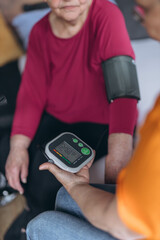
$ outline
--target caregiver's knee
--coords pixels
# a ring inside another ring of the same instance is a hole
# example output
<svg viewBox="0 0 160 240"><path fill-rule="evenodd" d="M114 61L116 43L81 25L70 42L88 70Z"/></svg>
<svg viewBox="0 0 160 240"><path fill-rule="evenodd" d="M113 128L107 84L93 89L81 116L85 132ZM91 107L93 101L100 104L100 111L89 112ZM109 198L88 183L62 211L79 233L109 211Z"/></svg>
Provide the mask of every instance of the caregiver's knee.
<svg viewBox="0 0 160 240"><path fill-rule="evenodd" d="M28 223L26 231L27 235L27 238L28 240L33 239L37 240L40 238L38 238L42 231L44 232L45 225L46 227L49 221L50 215L51 217L53 216L53 212L52 211L48 211L40 214ZM37 237L37 233L39 233L38 235ZM43 229L42 227L43 225Z"/></svg>
<svg viewBox="0 0 160 240"><path fill-rule="evenodd" d="M66 207L66 202L69 201L67 200L72 198L70 196L64 187L61 187L57 193L55 206L55 210L59 209L63 209L61 208Z"/></svg>

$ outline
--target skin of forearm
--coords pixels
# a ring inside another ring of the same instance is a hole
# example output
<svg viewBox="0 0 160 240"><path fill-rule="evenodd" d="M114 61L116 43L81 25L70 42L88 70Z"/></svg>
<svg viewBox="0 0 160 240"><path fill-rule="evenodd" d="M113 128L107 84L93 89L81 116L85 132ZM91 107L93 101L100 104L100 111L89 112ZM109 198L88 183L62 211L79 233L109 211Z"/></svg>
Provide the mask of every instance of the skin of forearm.
<svg viewBox="0 0 160 240"><path fill-rule="evenodd" d="M117 178L117 176L121 169L126 166L132 154L133 150L133 139L132 135L123 133L114 133L110 135L108 141L108 154L106 158L106 166L105 170L106 176L106 182L110 182L115 183Z"/></svg>
<svg viewBox="0 0 160 240"><path fill-rule="evenodd" d="M104 191L91 186L88 184L78 184L80 185L76 185L69 190L69 193L72 197L77 203L82 211L84 215L91 224L97 228L98 228L109 233L115 237L121 240L130 240L141 239L141 237L137 234L128 229L125 225L121 220L118 214L116 198L114 194L107 192Z"/></svg>
<svg viewBox="0 0 160 240"><path fill-rule="evenodd" d="M19 148L23 148L28 149L29 146L31 142L31 139L28 137L24 135L20 134L17 134L13 136L10 138L10 148L12 149Z"/></svg>
<svg viewBox="0 0 160 240"><path fill-rule="evenodd" d="M88 184L78 184L80 185L76 185L69 190L68 192L77 203L81 209L83 213L90 223L94 225L96 227L106 231L108 230L107 225L107 223L103 220L105 219L105 215L110 204L114 197L114 194L109 193L96 188L91 186Z"/></svg>
<svg viewBox="0 0 160 240"><path fill-rule="evenodd" d="M109 207L107 213L106 221L108 221L108 227L109 231L108 232L112 234L115 238L117 238L121 240L130 240L145 239L144 236L140 235L139 234L134 232L125 225L121 219L118 213L117 201L117 197L115 196L111 202Z"/></svg>

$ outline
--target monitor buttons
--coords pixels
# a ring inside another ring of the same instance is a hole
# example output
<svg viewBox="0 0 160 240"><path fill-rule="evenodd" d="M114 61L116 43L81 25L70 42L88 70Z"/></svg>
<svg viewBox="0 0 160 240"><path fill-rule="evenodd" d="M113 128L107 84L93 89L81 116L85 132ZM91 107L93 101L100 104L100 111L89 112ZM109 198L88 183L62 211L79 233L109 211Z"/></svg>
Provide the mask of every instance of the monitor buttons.
<svg viewBox="0 0 160 240"><path fill-rule="evenodd" d="M83 144L82 143L78 143L79 148L80 147L83 147Z"/></svg>
<svg viewBox="0 0 160 240"><path fill-rule="evenodd" d="M90 153L90 150L87 148L85 147L81 149L82 154L87 155L91 154Z"/></svg>

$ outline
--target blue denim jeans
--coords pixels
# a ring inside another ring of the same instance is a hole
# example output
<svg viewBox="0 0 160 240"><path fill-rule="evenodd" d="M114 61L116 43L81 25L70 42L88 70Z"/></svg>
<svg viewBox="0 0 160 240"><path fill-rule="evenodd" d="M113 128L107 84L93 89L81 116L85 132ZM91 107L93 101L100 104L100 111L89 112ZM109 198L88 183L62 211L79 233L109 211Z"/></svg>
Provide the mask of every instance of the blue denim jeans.
<svg viewBox="0 0 160 240"><path fill-rule="evenodd" d="M88 222L82 213L80 209L74 200L70 196L64 188L62 187L59 191L57 195L56 202L55 211L48 211L43 213L39 215L35 218L28 224L26 232L27 234L27 240L76 240L117 240L106 232L103 231L96 228ZM98 185L96 187L104 189L105 191L114 192L114 186Z"/></svg>

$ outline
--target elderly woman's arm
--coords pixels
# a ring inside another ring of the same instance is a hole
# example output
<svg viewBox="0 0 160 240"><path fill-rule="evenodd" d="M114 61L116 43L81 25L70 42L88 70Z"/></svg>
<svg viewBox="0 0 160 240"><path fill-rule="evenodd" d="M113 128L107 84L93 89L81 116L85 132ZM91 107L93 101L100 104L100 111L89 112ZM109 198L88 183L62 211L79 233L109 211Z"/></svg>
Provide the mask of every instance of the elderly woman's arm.
<svg viewBox="0 0 160 240"><path fill-rule="evenodd" d="M24 183L28 182L27 181L28 171L29 161L28 148L31 142L31 139L25 135L17 134L13 136L12 136L10 140L10 151L6 161L5 172L9 185L20 192L20 194L23 194L24 190L22 186L20 181L22 181Z"/></svg>
<svg viewBox="0 0 160 240"><path fill-rule="evenodd" d="M108 141L108 155L107 155L105 163L106 163L105 172L105 179L106 183L115 183L117 178L118 174L123 167L125 167L128 162L129 161L133 151L133 139L132 135L123 133L114 133L110 135Z"/></svg>

